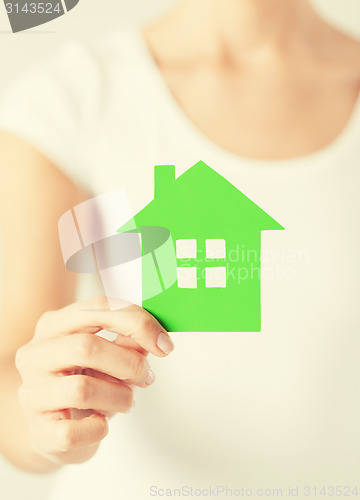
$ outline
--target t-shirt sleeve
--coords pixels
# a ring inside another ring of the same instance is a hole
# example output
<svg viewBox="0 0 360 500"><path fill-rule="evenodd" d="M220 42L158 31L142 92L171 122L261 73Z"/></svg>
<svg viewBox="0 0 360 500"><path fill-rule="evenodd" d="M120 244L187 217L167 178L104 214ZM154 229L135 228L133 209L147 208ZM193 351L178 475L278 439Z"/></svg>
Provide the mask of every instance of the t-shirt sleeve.
<svg viewBox="0 0 360 500"><path fill-rule="evenodd" d="M73 181L91 191L90 179L83 150L88 145L87 134L92 126L98 103L100 90L99 82L101 78L98 57L87 45L76 41L66 43L51 60L28 71L11 83L0 98L0 130L10 132L28 142L51 161Z"/></svg>

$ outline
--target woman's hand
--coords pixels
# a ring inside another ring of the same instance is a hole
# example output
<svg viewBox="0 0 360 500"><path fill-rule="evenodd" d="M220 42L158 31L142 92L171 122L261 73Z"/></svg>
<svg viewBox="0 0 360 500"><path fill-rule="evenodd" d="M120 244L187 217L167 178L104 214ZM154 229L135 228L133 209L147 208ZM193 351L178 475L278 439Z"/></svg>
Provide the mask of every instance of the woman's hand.
<svg viewBox="0 0 360 500"><path fill-rule="evenodd" d="M16 366L22 378L22 384L19 391L19 398L27 416L31 443L34 451L58 464L79 463L88 460L96 451L100 442L108 433L107 418L117 412L128 413L134 402L134 386L146 387L153 382L154 376L146 357L148 352L161 357L171 352L173 345L168 335L154 317L142 308L132 305L110 312L106 296L85 301L78 302L59 310L45 313L38 321L34 336L30 342L18 349L16 356ZM119 334L115 344L96 335L102 328Z"/></svg>

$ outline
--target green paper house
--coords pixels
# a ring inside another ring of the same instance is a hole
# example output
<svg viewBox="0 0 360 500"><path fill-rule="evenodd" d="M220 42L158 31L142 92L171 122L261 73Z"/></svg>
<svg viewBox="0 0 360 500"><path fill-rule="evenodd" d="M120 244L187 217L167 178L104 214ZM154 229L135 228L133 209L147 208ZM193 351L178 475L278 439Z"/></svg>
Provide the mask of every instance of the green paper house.
<svg viewBox="0 0 360 500"><path fill-rule="evenodd" d="M137 232L141 234L143 307L156 317L168 331L221 332L257 332L261 330L260 269L261 231L285 229L229 182L201 160L176 179L175 167L170 165L155 165L155 198L117 232Z"/></svg>

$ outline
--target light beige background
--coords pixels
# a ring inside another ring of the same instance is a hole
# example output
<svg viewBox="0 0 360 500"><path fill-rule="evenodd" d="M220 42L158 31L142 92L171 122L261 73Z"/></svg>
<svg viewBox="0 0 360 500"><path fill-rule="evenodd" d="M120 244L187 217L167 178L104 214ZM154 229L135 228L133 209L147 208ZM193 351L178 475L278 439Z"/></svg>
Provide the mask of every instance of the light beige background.
<svg viewBox="0 0 360 500"><path fill-rule="evenodd" d="M78 6L68 14L46 25L41 26L27 32L15 34L11 33L5 10L1 1L0 10L0 59L1 63L0 78L0 93L11 81L14 77L36 62L49 56L70 36L82 39L92 39L113 28L131 23L140 23L157 15L172 5L175 0L81 0ZM51 477L34 476L17 471L0 458L0 499L5 500L44 500L51 483ZM360 0L313 0L317 7L330 21L360 38Z"/></svg>

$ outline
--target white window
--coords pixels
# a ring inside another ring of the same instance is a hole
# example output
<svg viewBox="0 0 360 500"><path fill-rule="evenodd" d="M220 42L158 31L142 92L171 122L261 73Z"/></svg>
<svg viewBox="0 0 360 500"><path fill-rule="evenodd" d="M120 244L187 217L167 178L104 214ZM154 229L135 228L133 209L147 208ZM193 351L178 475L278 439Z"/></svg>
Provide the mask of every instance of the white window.
<svg viewBox="0 0 360 500"><path fill-rule="evenodd" d="M226 257L226 247L225 240L223 239L208 239L205 241L206 247L206 258L209 259L221 259Z"/></svg>
<svg viewBox="0 0 360 500"><path fill-rule="evenodd" d="M183 267L177 267L177 283L179 288L197 288L197 273L201 271L201 279L204 279L203 275L205 259L226 259L226 243L224 239L207 239L205 242L205 257L201 246L201 265L197 264L196 261L189 266L190 262ZM207 288L226 288L226 267L218 266L205 267L205 284ZM197 239L181 239L176 241L176 256L178 260L196 259L198 256Z"/></svg>
<svg viewBox="0 0 360 500"><path fill-rule="evenodd" d="M181 259L196 258L197 250L197 244L196 239L181 239L176 241L176 258Z"/></svg>
<svg viewBox="0 0 360 500"><path fill-rule="evenodd" d="M226 286L226 267L209 267L205 268L205 275L206 287L209 288L217 287L218 288L225 288Z"/></svg>
<svg viewBox="0 0 360 500"><path fill-rule="evenodd" d="M177 270L178 287L181 288L196 288L197 286L197 268L195 267L178 267Z"/></svg>

